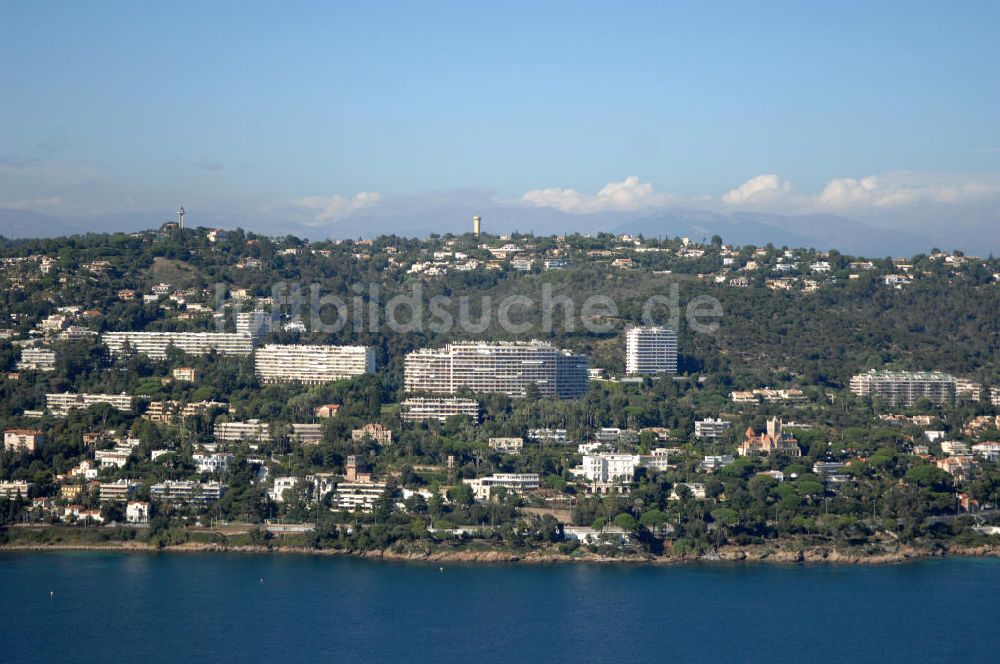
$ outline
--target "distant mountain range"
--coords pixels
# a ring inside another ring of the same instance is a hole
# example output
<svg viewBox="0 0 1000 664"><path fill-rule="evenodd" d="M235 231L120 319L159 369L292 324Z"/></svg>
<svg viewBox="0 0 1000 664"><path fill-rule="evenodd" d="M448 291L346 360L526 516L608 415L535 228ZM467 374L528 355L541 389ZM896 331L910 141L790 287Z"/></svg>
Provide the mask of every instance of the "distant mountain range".
<svg viewBox="0 0 1000 664"><path fill-rule="evenodd" d="M312 239L373 237L386 234L423 238L432 233L462 233L470 231L472 214L482 215L484 232L496 234L516 231L541 235L568 233L625 233L650 237L689 237L699 241L719 234L726 243L834 249L850 254L872 256L907 256L928 251L936 244L933 238L918 233L882 228L840 216L823 214L791 215L740 212L728 214L693 208L673 208L644 213L630 212L604 212L573 214L550 208L493 205L482 207L463 206L435 207L407 210L375 207L359 211L345 220L316 224L302 221L301 215L288 215L289 220L283 221L280 216L253 219L222 214L189 214L189 224L201 226L240 227L268 234L291 234ZM0 209L0 234L9 237L46 237L94 232L135 231L157 226L170 217L162 212L134 212L71 220L19 209ZM972 244L964 248L972 254L983 247L967 239Z"/></svg>

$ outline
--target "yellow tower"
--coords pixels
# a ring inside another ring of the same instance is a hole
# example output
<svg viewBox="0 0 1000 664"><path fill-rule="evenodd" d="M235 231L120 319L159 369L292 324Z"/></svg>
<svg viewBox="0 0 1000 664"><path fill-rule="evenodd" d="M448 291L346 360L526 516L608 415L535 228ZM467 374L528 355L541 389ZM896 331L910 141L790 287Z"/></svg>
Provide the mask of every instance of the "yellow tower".
<svg viewBox="0 0 1000 664"><path fill-rule="evenodd" d="M476 239L478 239L480 235L481 219L480 215L473 216L473 234Z"/></svg>

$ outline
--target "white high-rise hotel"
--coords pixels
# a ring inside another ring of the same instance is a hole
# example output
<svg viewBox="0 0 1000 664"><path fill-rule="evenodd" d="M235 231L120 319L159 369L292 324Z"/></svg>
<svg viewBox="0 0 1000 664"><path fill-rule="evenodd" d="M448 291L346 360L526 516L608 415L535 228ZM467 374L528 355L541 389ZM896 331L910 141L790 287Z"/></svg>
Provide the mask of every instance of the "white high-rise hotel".
<svg viewBox="0 0 1000 664"><path fill-rule="evenodd" d="M258 349L255 354L255 363L256 371L263 383L296 382L309 385L326 383L375 371L374 348L363 346L304 345L287 345L269 344Z"/></svg>
<svg viewBox="0 0 1000 664"><path fill-rule="evenodd" d="M405 389L410 392L426 392L452 394L464 387L474 392L501 392L513 397L523 397L529 385L535 384L544 397L573 398L581 396L586 392L589 378L587 358L555 347L544 341L516 342L482 342L468 341L449 344L442 349L423 349L409 353L405 359Z"/></svg>
<svg viewBox="0 0 1000 664"><path fill-rule="evenodd" d="M626 334L626 370L628 374L634 374L677 373L677 340L676 333L668 328L660 327L635 327L628 330Z"/></svg>

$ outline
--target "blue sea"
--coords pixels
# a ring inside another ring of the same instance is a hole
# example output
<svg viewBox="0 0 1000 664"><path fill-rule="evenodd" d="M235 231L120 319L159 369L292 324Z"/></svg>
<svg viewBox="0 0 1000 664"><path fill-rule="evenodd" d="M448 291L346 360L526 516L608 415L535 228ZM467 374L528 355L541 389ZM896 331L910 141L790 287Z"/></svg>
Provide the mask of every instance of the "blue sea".
<svg viewBox="0 0 1000 664"><path fill-rule="evenodd" d="M55 552L51 553L0 553L0 662L449 662L880 661L1000 661L1000 560L946 559L879 567L789 566L709 563L667 567L581 564L528 565L418 564L288 555Z"/></svg>

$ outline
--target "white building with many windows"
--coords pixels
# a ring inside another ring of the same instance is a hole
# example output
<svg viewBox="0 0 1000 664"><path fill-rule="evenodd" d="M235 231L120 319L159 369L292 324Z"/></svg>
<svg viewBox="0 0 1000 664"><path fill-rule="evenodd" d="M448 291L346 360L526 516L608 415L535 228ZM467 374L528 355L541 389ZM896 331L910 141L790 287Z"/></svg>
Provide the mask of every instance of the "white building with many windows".
<svg viewBox="0 0 1000 664"><path fill-rule="evenodd" d="M524 446L524 440L520 437L490 437L488 443L490 449L506 454L520 454Z"/></svg>
<svg viewBox="0 0 1000 664"><path fill-rule="evenodd" d="M44 435L42 431L33 429L9 429L4 431L3 440L4 445L3 447L4 451L16 452L20 451L24 451L32 454L37 451L44 439Z"/></svg>
<svg viewBox="0 0 1000 664"><path fill-rule="evenodd" d="M880 371L871 371L853 376L850 381L850 390L859 397L867 397L895 405L912 406L925 399L938 404L947 404L954 403L956 398L957 382L955 377L944 373L936 372Z"/></svg>
<svg viewBox="0 0 1000 664"><path fill-rule="evenodd" d="M375 372L375 357L373 348L365 346L301 345L288 345L268 344L257 350L255 356L256 371L263 383L295 382L308 385L315 385Z"/></svg>
<svg viewBox="0 0 1000 664"><path fill-rule="evenodd" d="M633 327L626 332L626 370L628 374L639 375L662 373L677 373L677 337L675 332L667 328L661 327Z"/></svg>
<svg viewBox="0 0 1000 664"><path fill-rule="evenodd" d="M235 327L237 333L249 335L255 343L263 339L271 332L272 326L272 313L264 311L252 311L248 312L238 312L235 316Z"/></svg>
<svg viewBox="0 0 1000 664"><path fill-rule="evenodd" d="M0 497L10 499L14 499L19 496L23 499L27 500L30 496L33 485L26 481L15 480L17 481L0 481Z"/></svg>
<svg viewBox="0 0 1000 664"><path fill-rule="evenodd" d="M271 438L271 432L269 423L253 419L242 422L216 422L213 431L215 440L225 442L254 442L259 443L268 442Z"/></svg>
<svg viewBox="0 0 1000 664"><path fill-rule="evenodd" d="M603 483L610 482L628 483L633 481L635 474L635 470L640 464L640 455L626 454L590 454L584 455L580 472L587 481Z"/></svg>
<svg viewBox="0 0 1000 664"><path fill-rule="evenodd" d="M348 482L337 483L336 489L331 496L331 508L337 510L371 512L377 500L382 496L386 489L386 484L381 482Z"/></svg>
<svg viewBox="0 0 1000 664"><path fill-rule="evenodd" d="M172 346L190 355L201 355L214 351L223 355L250 355L253 351L253 342L250 334L212 332L105 332L101 338L113 356L121 356L128 349L137 354L143 354L154 360L166 359L166 350Z"/></svg>
<svg viewBox="0 0 1000 664"><path fill-rule="evenodd" d="M149 519L149 503L145 501L128 501L126 508L126 522L135 524L148 523Z"/></svg>
<svg viewBox="0 0 1000 664"><path fill-rule="evenodd" d="M47 408L51 414L58 416L66 416L72 409L85 408L100 404L107 404L116 409L125 412L131 411L133 404L133 396L124 393L117 395L109 394L75 393L67 393L46 394Z"/></svg>
<svg viewBox="0 0 1000 664"><path fill-rule="evenodd" d="M535 473L498 473L491 476L473 479L464 479L463 482L469 486L477 500L486 500L490 498L495 488L501 487L513 493L518 493L538 489L540 485L539 475Z"/></svg>
<svg viewBox="0 0 1000 664"><path fill-rule="evenodd" d="M311 445L319 444L322 440L323 435L322 424L316 423L292 423L289 437L291 441L302 444Z"/></svg>
<svg viewBox="0 0 1000 664"><path fill-rule="evenodd" d="M209 453L210 452L195 451L192 456L192 460L200 473L206 473L223 472L227 470L233 462L235 458L233 454L221 452Z"/></svg>
<svg viewBox="0 0 1000 664"><path fill-rule="evenodd" d="M16 365L17 371L35 371L50 372L55 370L56 359L56 355L55 351L45 348L35 348L28 347L22 348L20 358Z"/></svg>
<svg viewBox="0 0 1000 664"><path fill-rule="evenodd" d="M186 504L191 503L204 505L218 501L226 491L226 486L216 482L198 482L182 480L168 480L150 486L150 494L159 501L175 504Z"/></svg>
<svg viewBox="0 0 1000 664"><path fill-rule="evenodd" d="M279 503L284 502L285 492L293 489L302 481L301 478L294 476L282 476L274 478L272 487L269 491L269 497L275 502Z"/></svg>
<svg viewBox="0 0 1000 664"><path fill-rule="evenodd" d="M105 482L100 484L99 489L99 497L101 502L126 502L143 484L139 482L127 479L121 479L113 482Z"/></svg>
<svg viewBox="0 0 1000 664"><path fill-rule="evenodd" d="M723 435L732 428L732 422L720 419L706 418L707 419L695 421L695 436L702 439L717 439Z"/></svg>
<svg viewBox="0 0 1000 664"><path fill-rule="evenodd" d="M530 385L535 385L542 397L575 398L586 393L589 377L587 359L542 341L516 342L479 342L469 341L450 344L441 349L423 349L407 354L405 361L405 389L410 392L427 392L443 394L453 394L462 388L484 393L499 392L514 397L524 397Z"/></svg>
<svg viewBox="0 0 1000 664"><path fill-rule="evenodd" d="M444 422L447 418L457 415L467 416L478 423L480 404L477 400L454 397L433 398L417 397L410 397L401 403L401 417L403 421L412 422L434 419Z"/></svg>

